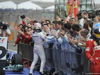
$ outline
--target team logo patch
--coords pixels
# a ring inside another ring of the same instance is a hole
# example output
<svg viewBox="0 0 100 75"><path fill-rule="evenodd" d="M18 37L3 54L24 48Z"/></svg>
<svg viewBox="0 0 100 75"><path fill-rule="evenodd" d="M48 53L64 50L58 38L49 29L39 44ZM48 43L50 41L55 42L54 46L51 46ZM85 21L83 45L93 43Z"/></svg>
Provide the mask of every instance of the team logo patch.
<svg viewBox="0 0 100 75"><path fill-rule="evenodd" d="M87 48L84 50L89 51L89 47L85 47Z"/></svg>
<svg viewBox="0 0 100 75"><path fill-rule="evenodd" d="M94 45L98 45L97 44L94 40Z"/></svg>

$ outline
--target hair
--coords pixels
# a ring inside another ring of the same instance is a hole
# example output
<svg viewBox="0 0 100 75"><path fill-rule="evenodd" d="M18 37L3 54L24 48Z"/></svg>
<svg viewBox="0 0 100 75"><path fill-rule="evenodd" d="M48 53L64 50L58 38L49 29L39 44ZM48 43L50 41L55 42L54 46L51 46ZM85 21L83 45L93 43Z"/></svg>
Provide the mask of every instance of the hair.
<svg viewBox="0 0 100 75"><path fill-rule="evenodd" d="M88 30L88 28L89 22L85 22L84 25L83 29L84 27L84 29Z"/></svg>
<svg viewBox="0 0 100 75"><path fill-rule="evenodd" d="M23 27L23 24L19 24L18 27L22 25Z"/></svg>
<svg viewBox="0 0 100 75"><path fill-rule="evenodd" d="M34 29L34 32L41 32L43 30L39 29Z"/></svg>
<svg viewBox="0 0 100 75"><path fill-rule="evenodd" d="M50 20L45 20L45 22L49 21L49 22L51 25L51 21Z"/></svg>
<svg viewBox="0 0 100 75"><path fill-rule="evenodd" d="M34 25L34 23L38 23L37 19L36 21L35 19L33 22Z"/></svg>
<svg viewBox="0 0 100 75"><path fill-rule="evenodd" d="M63 22L61 21L57 21L57 24L61 25L62 26L63 26Z"/></svg>
<svg viewBox="0 0 100 75"><path fill-rule="evenodd" d="M90 27L93 28L93 22L90 20L87 21Z"/></svg>
<svg viewBox="0 0 100 75"><path fill-rule="evenodd" d="M47 23L44 23L43 26L45 25L49 26L48 25Z"/></svg>
<svg viewBox="0 0 100 75"><path fill-rule="evenodd" d="M53 21L52 23L57 24L57 21Z"/></svg>
<svg viewBox="0 0 100 75"><path fill-rule="evenodd" d="M69 22L64 24L64 28L67 28L69 31L71 28L71 26Z"/></svg>
<svg viewBox="0 0 100 75"><path fill-rule="evenodd" d="M64 27L61 27L62 30L66 31Z"/></svg>
<svg viewBox="0 0 100 75"><path fill-rule="evenodd" d="M97 15L94 19L95 22L99 22L100 17L98 16Z"/></svg>
<svg viewBox="0 0 100 75"><path fill-rule="evenodd" d="M83 34L88 35L89 31L85 29L84 29L82 30L81 30L80 34Z"/></svg>
<svg viewBox="0 0 100 75"><path fill-rule="evenodd" d="M80 27L79 24L73 24L72 27L73 30L76 31L80 31Z"/></svg>
<svg viewBox="0 0 100 75"><path fill-rule="evenodd" d="M28 27L28 29L30 28L33 29L31 27Z"/></svg>

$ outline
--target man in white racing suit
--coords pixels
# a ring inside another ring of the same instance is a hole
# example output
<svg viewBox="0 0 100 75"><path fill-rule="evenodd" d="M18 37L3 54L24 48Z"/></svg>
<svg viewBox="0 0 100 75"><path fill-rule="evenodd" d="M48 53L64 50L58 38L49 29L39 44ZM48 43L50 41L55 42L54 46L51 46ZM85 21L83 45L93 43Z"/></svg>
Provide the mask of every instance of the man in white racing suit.
<svg viewBox="0 0 100 75"><path fill-rule="evenodd" d="M43 46L43 40L45 40L45 35L44 35L42 31L41 33L41 24L39 23L37 23L34 25L35 31L32 36L32 40L34 41L34 50L33 48L34 52L34 56L33 61L31 65L29 75L33 75L33 70L35 66L36 62L37 64L38 58L39 56L41 60L40 70L40 74L43 74L43 70L46 60Z"/></svg>

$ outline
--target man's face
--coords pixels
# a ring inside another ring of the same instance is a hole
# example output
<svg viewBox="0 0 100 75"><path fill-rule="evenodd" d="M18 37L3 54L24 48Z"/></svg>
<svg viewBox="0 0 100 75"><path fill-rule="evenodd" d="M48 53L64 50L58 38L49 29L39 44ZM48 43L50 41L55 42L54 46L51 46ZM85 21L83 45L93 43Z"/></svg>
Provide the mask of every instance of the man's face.
<svg viewBox="0 0 100 75"><path fill-rule="evenodd" d="M44 30L45 30L49 27L46 25L43 26Z"/></svg>
<svg viewBox="0 0 100 75"><path fill-rule="evenodd" d="M28 28L29 33L32 29L30 28Z"/></svg>
<svg viewBox="0 0 100 75"><path fill-rule="evenodd" d="M26 25L29 27L31 27L31 24Z"/></svg>
<svg viewBox="0 0 100 75"><path fill-rule="evenodd" d="M28 27L25 27L26 32L28 29Z"/></svg>
<svg viewBox="0 0 100 75"><path fill-rule="evenodd" d="M22 29L22 25L21 26L20 24L19 29Z"/></svg>
<svg viewBox="0 0 100 75"><path fill-rule="evenodd" d="M61 26L62 25L57 24L57 28L58 30Z"/></svg>
<svg viewBox="0 0 100 75"><path fill-rule="evenodd" d="M65 30L61 29L60 28L60 33L61 35L65 35Z"/></svg>
<svg viewBox="0 0 100 75"><path fill-rule="evenodd" d="M81 15L84 19L85 15L84 12L83 11Z"/></svg>
<svg viewBox="0 0 100 75"><path fill-rule="evenodd" d="M34 29L34 25L32 25L32 29Z"/></svg>
<svg viewBox="0 0 100 75"><path fill-rule="evenodd" d="M55 25L56 24L52 23L53 29L55 29Z"/></svg>
<svg viewBox="0 0 100 75"><path fill-rule="evenodd" d="M49 23L49 21L46 21L46 23Z"/></svg>

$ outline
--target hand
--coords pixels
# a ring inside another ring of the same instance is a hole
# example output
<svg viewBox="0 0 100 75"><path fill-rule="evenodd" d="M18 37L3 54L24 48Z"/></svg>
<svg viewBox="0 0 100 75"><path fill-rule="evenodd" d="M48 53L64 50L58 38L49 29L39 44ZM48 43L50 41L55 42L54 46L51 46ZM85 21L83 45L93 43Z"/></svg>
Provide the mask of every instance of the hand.
<svg viewBox="0 0 100 75"><path fill-rule="evenodd" d="M90 60L94 65L95 63L95 62L94 58L91 58Z"/></svg>
<svg viewBox="0 0 100 75"><path fill-rule="evenodd" d="M1 26L1 28L2 30L3 26Z"/></svg>
<svg viewBox="0 0 100 75"><path fill-rule="evenodd" d="M54 31L52 31L52 35L54 35L55 37L56 33L55 31Z"/></svg>
<svg viewBox="0 0 100 75"><path fill-rule="evenodd" d="M45 36L46 39L48 36Z"/></svg>
<svg viewBox="0 0 100 75"><path fill-rule="evenodd" d="M88 24L88 29L91 31L92 30L90 26Z"/></svg>
<svg viewBox="0 0 100 75"><path fill-rule="evenodd" d="M16 44L13 44L13 46L16 46Z"/></svg>
<svg viewBox="0 0 100 75"><path fill-rule="evenodd" d="M46 28L45 30L48 35L49 33L49 28Z"/></svg>
<svg viewBox="0 0 100 75"><path fill-rule="evenodd" d="M23 35L25 35L23 34L25 33L20 30L17 32Z"/></svg>
<svg viewBox="0 0 100 75"><path fill-rule="evenodd" d="M65 35L65 31L61 31L60 33L63 37Z"/></svg>
<svg viewBox="0 0 100 75"><path fill-rule="evenodd" d="M73 37L69 34L67 34L68 39L69 38L71 38Z"/></svg>
<svg viewBox="0 0 100 75"><path fill-rule="evenodd" d="M28 38L28 36L25 37Z"/></svg>
<svg viewBox="0 0 100 75"><path fill-rule="evenodd" d="M61 33L59 31L58 36L61 36Z"/></svg>
<svg viewBox="0 0 100 75"><path fill-rule="evenodd" d="M52 35L57 38L58 38L58 36L55 31L52 31Z"/></svg>
<svg viewBox="0 0 100 75"><path fill-rule="evenodd" d="M80 42L76 39L75 38L73 42L76 44L78 44Z"/></svg>
<svg viewBox="0 0 100 75"><path fill-rule="evenodd" d="M73 39L69 38L68 37L68 41L73 45L75 45L73 41L75 41Z"/></svg>
<svg viewBox="0 0 100 75"><path fill-rule="evenodd" d="M58 36L63 37L63 36L59 31Z"/></svg>

